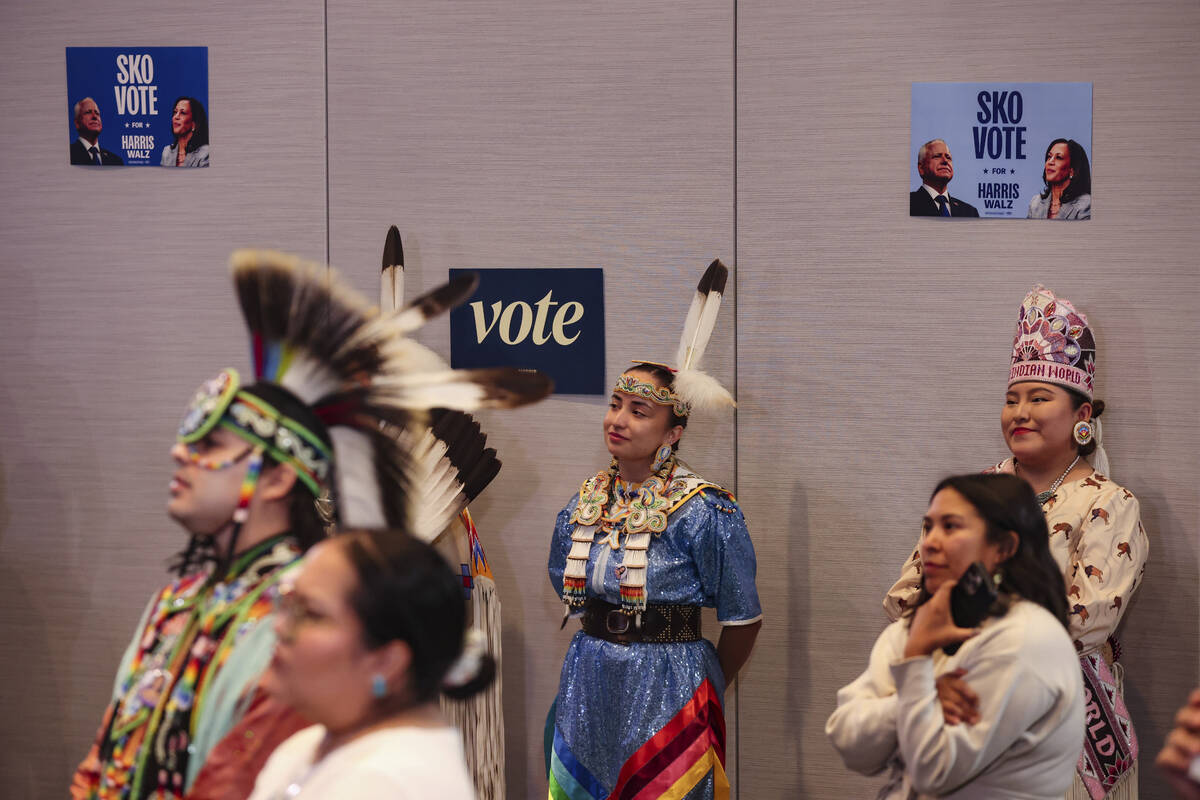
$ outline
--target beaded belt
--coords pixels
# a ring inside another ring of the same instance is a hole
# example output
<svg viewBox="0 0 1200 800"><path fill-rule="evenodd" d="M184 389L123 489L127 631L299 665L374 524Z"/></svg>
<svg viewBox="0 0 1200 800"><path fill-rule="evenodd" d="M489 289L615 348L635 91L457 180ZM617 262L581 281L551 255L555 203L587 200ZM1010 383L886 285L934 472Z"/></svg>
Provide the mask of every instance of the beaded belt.
<svg viewBox="0 0 1200 800"><path fill-rule="evenodd" d="M582 627L585 634L619 644L642 643L681 643L701 640L701 607L696 605L666 604L649 604L643 614L640 628L636 626L634 617L625 613L620 606L595 598L589 598L585 604L582 619Z"/></svg>

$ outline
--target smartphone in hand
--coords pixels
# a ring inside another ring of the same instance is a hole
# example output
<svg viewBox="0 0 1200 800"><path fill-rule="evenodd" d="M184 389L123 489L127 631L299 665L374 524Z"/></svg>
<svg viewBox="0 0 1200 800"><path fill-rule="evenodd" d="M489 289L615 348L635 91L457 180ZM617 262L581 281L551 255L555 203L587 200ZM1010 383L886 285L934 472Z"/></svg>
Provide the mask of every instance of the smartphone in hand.
<svg viewBox="0 0 1200 800"><path fill-rule="evenodd" d="M952 617L955 625L965 628L976 628L986 617L997 596L991 576L981 562L974 562L960 577L951 591L950 601ZM962 642L955 642L943 648L945 653L952 656L959 648Z"/></svg>

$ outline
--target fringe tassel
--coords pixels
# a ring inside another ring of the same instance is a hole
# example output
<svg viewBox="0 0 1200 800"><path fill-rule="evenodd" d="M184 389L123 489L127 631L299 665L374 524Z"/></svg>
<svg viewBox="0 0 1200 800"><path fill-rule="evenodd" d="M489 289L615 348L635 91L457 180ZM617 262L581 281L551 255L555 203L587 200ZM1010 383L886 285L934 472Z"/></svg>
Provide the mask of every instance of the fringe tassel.
<svg viewBox="0 0 1200 800"><path fill-rule="evenodd" d="M497 662L496 678L488 688L468 700L456 701L443 697L441 701L443 713L461 731L467 764L475 784L478 800L505 800L504 739L502 696L501 607L494 580L477 574L471 595L472 599L473 624L483 632L487 641L487 650Z"/></svg>
<svg viewBox="0 0 1200 800"><path fill-rule="evenodd" d="M1123 774L1105 796L1105 800L1138 800L1138 764L1136 758L1128 771ZM1065 795L1065 800L1092 800L1091 796L1079 775L1075 773L1072 786Z"/></svg>

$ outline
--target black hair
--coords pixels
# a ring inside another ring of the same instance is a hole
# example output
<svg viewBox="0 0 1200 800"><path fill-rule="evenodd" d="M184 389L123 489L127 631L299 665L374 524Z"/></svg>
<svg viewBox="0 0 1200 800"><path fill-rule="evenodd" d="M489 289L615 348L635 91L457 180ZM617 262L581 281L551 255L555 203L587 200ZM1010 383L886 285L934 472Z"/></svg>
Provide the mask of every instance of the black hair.
<svg viewBox="0 0 1200 800"><path fill-rule="evenodd" d="M1018 540L1016 550L1001 566L1002 580L998 588L1001 594L1018 597L1041 605L1067 628L1068 614L1066 588L1061 572L1049 549L1049 534L1045 516L1031 486L1021 478L1007 474L970 474L944 478L931 493L931 499L944 489L954 489L975 508L986 524L986 542L999 545L1007 540L1010 532L1016 532ZM910 615L931 596L923 585L917 602L905 615ZM1003 615L1007 606L999 601L991 611L991 615Z"/></svg>
<svg viewBox="0 0 1200 800"><path fill-rule="evenodd" d="M1071 168L1074 173L1068 184L1064 189L1060 199L1063 204L1091 192L1091 182L1089 161L1085 149L1074 139L1059 138L1052 141L1047 147L1044 161L1048 159L1052 148L1059 143L1067 145ZM1049 184L1045 180L1045 172L1043 167L1043 180L1045 188L1041 194L1043 198L1049 197L1051 190Z"/></svg>
<svg viewBox="0 0 1200 800"><path fill-rule="evenodd" d="M646 363L636 363L624 372L639 372L651 376L658 381L660 385L673 390L675 374L667 368L656 364ZM678 426L686 429L688 417L676 414L673 406L667 406L670 415L668 429ZM683 437L672 445L672 451L678 451L679 445Z"/></svg>
<svg viewBox="0 0 1200 800"><path fill-rule="evenodd" d="M385 530L347 532L336 537L356 573L357 584L348 601L363 626L366 647L376 649L396 640L405 642L413 652L409 672L410 701L415 704L433 699L440 692L455 698L469 697L486 687L495 676L495 660L484 654L476 674L463 685L448 686L443 683L447 673L461 655L467 622L467 611L461 580L433 547L402 532Z"/></svg>
<svg viewBox="0 0 1200 800"><path fill-rule="evenodd" d="M1090 403L1092 407L1091 419L1096 419L1102 414L1106 407L1103 400L1090 400L1078 391L1071 389L1066 389L1071 401L1073 410L1077 410L1085 403ZM1085 444L1081 445L1076 444L1079 455L1085 457L1090 456L1098 447L1097 439L1094 437Z"/></svg>
<svg viewBox="0 0 1200 800"><path fill-rule="evenodd" d="M206 112L202 103L195 98L187 96L179 96L172 104L172 115L178 103L185 100L189 103L189 107L192 117L194 129L186 148L186 152L194 152L202 146L209 144L209 126ZM175 136L175 141L177 144L179 136Z"/></svg>

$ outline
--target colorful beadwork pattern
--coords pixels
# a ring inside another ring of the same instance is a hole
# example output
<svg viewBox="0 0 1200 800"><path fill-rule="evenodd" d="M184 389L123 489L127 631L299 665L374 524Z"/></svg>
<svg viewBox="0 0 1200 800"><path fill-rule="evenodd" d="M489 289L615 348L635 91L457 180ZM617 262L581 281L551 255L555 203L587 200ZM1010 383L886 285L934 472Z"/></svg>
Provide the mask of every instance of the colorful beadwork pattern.
<svg viewBox="0 0 1200 800"><path fill-rule="evenodd" d="M649 382L639 380L635 375L624 373L618 377L614 391L632 395L659 405L672 406L676 415L684 418L690 414L690 405L680 398L669 387L661 387Z"/></svg>
<svg viewBox="0 0 1200 800"><path fill-rule="evenodd" d="M97 755L102 764L93 791L97 798L144 797L181 798L198 716L203 713L206 691L223 666L235 641L272 610L278 589L277 582L297 562L301 552L289 539L276 537L245 554L222 578L201 572L182 579L160 593L115 701L106 715L107 727Z"/></svg>
<svg viewBox="0 0 1200 800"><path fill-rule="evenodd" d="M225 411L240 386L240 377L235 369L227 368L211 379L205 382L198 388L181 421L177 435L180 441L187 443L195 442L204 437L217 423Z"/></svg>
<svg viewBox="0 0 1200 800"><path fill-rule="evenodd" d="M1077 312L1071 303L1039 284L1028 293L1021 306L1014 336L1009 385L1023 381L1035 381L1056 384L1078 392L1091 400L1096 366L1096 348L1094 335L1085 316Z"/></svg>
<svg viewBox="0 0 1200 800"><path fill-rule="evenodd" d="M630 615L640 615L646 609L646 577L649 548L654 537L666 530L669 514L692 496L705 488L720 488L702 480L672 456L657 472L640 485L636 493L627 496L622 482L618 480L615 460L608 470L587 479L581 487L578 501L570 519L575 526L563 578L563 600L567 611L585 604L590 554L598 526L605 531L602 541L617 550L620 535L625 534L623 568L620 585L621 610ZM610 499L610 487L616 487Z"/></svg>

